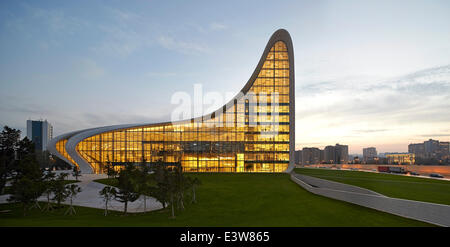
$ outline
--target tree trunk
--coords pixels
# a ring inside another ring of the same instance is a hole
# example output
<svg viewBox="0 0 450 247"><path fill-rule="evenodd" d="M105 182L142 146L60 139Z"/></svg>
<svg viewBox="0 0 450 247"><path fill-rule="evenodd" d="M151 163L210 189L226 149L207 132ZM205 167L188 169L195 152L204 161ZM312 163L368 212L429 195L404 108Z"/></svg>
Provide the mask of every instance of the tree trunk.
<svg viewBox="0 0 450 247"><path fill-rule="evenodd" d="M124 210L124 215L128 214L127 213L127 207L128 201L125 201Z"/></svg>
<svg viewBox="0 0 450 247"><path fill-rule="evenodd" d="M41 210L45 211L49 211L53 208L52 207L50 203L50 193L47 193L47 205Z"/></svg>
<svg viewBox="0 0 450 247"><path fill-rule="evenodd" d="M171 204L172 214L172 218L175 218L174 209L174 204L173 195L171 195Z"/></svg>
<svg viewBox="0 0 450 247"><path fill-rule="evenodd" d="M107 216L108 206L108 200L106 200L105 211L104 215Z"/></svg>
<svg viewBox="0 0 450 247"><path fill-rule="evenodd" d="M146 211L146 195L144 195L144 214Z"/></svg>
<svg viewBox="0 0 450 247"><path fill-rule="evenodd" d="M184 207L184 197L183 193L180 193L180 206L182 210L186 209Z"/></svg>

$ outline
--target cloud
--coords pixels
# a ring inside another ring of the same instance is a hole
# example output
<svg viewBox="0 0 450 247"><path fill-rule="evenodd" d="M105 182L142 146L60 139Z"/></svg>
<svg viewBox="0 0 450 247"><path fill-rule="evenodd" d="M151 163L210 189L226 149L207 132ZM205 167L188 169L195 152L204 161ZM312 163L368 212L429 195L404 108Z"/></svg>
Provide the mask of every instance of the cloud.
<svg viewBox="0 0 450 247"><path fill-rule="evenodd" d="M66 14L66 12L60 9L45 9L28 5L29 4L23 4L23 7L31 14L27 17L31 17L32 23L34 27L36 21L40 22L50 31L61 34L74 34L78 31L80 31L87 27L88 27L88 23L83 19L74 17Z"/></svg>
<svg viewBox="0 0 450 247"><path fill-rule="evenodd" d="M194 54L207 53L209 52L209 48L205 45L200 43L192 42L187 42L175 39L174 37L167 35L160 35L158 39L158 43L163 47L169 50L171 50L179 52L186 54Z"/></svg>
<svg viewBox="0 0 450 247"><path fill-rule="evenodd" d="M174 72L150 72L146 74L149 77L170 77L177 76L178 74Z"/></svg>
<svg viewBox="0 0 450 247"><path fill-rule="evenodd" d="M354 130L355 133L361 134L368 133L383 132L390 130L388 129L368 129L364 130Z"/></svg>
<svg viewBox="0 0 450 247"><path fill-rule="evenodd" d="M104 54L116 56L127 56L132 54L136 52L142 48L146 47L154 43L153 37L148 35L148 33L140 31L136 31L137 27L131 23L128 23L124 21L119 21L121 22L116 22L111 25L106 25L102 24L97 26L98 32L103 34L102 41L98 44L94 45L91 49L96 52L100 52Z"/></svg>
<svg viewBox="0 0 450 247"><path fill-rule="evenodd" d="M433 137L450 137L450 134L434 133L430 133L432 134L423 134L418 136L422 137L426 137L424 138Z"/></svg>
<svg viewBox="0 0 450 247"><path fill-rule="evenodd" d="M105 75L105 69L99 65L94 61L90 59L82 59L80 62L80 69L81 69L80 73L84 78L91 79L101 77L104 75Z"/></svg>
<svg viewBox="0 0 450 247"><path fill-rule="evenodd" d="M324 145L328 143L338 142L358 143L362 146L366 143L377 143L381 145L387 144L394 140L407 143L412 138L419 136L428 137L432 131L446 126L450 123L450 85L450 65L427 69L389 79L366 78L362 77L357 80L351 77L322 80L315 83L303 83L301 74L297 76L296 103L296 118L297 138L304 142L319 141Z"/></svg>
<svg viewBox="0 0 450 247"><path fill-rule="evenodd" d="M215 22L211 22L209 26L211 30L215 31L219 30L223 30L228 28L229 27L221 23Z"/></svg>

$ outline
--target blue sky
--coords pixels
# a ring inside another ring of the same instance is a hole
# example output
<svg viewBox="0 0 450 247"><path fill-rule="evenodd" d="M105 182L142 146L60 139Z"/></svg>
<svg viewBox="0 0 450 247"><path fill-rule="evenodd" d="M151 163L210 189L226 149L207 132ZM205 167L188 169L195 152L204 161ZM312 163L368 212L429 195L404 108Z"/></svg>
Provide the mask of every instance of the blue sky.
<svg viewBox="0 0 450 247"><path fill-rule="evenodd" d="M350 152L359 153L364 146L376 146L379 151L406 151L408 143L429 139L450 140L450 14L450 1L176 1L4 1L0 1L0 123L25 131L26 119L46 118L53 124L56 135L73 130L113 124L154 122L170 120L170 112L177 105L171 105L171 96L178 91L193 93L193 84L202 84L204 91L237 93L251 75L270 36L276 29L285 28L290 32L294 43L296 83L296 147L316 146L321 147L339 142L350 145Z"/></svg>

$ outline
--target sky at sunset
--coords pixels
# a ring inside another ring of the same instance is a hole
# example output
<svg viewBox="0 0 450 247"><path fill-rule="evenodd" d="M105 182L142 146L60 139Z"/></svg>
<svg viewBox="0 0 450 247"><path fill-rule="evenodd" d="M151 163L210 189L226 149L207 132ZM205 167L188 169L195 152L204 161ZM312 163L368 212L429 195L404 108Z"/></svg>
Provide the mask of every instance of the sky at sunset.
<svg viewBox="0 0 450 247"><path fill-rule="evenodd" d="M450 1L273 1L264 3L260 1L18 1L1 0L0 6L0 124L20 129L25 135L27 119L47 119L54 127L54 136L75 130L108 125L131 123L150 123L170 120L170 113L177 106L171 103L171 97L177 92L194 93L194 84L200 84L205 92L219 92L229 98L240 91L255 68L270 36L279 28L287 29L292 37L295 57L296 101L296 148L326 146L338 143L349 145L349 153L362 153L362 147L374 146L381 152L406 152L408 143L421 142L430 138L450 142Z"/></svg>

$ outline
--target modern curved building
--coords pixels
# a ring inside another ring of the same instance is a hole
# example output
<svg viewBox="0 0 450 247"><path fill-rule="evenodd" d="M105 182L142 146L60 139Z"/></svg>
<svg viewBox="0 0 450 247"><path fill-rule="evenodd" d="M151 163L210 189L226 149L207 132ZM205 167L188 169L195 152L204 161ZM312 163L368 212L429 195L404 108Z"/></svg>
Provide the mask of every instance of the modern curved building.
<svg viewBox="0 0 450 247"><path fill-rule="evenodd" d="M127 163L145 163L151 165L157 162L162 162L166 164L181 163L183 170L189 172L290 172L294 167L294 148L295 138L294 55L291 37L286 30L280 29L273 34L265 48L259 62L249 80L238 94L225 105L213 113L196 118L173 122L141 124L131 124L100 127L70 132L52 139L48 146L48 151L71 164L80 167L82 173L102 173L106 164L112 164L119 168Z"/></svg>

